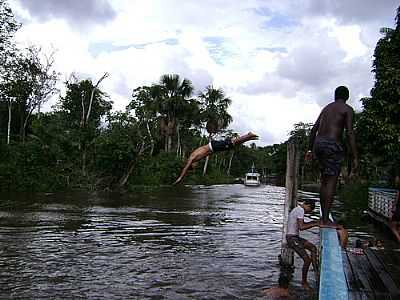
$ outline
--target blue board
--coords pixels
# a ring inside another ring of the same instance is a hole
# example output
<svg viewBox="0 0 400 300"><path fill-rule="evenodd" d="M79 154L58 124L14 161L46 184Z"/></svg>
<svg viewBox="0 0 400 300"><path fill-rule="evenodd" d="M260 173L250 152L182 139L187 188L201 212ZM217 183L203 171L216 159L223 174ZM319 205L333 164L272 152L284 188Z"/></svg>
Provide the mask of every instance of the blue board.
<svg viewBox="0 0 400 300"><path fill-rule="evenodd" d="M338 239L336 229L328 228L321 228L320 231L321 236L320 271L319 300L348 300L348 290L344 272L341 250Z"/></svg>

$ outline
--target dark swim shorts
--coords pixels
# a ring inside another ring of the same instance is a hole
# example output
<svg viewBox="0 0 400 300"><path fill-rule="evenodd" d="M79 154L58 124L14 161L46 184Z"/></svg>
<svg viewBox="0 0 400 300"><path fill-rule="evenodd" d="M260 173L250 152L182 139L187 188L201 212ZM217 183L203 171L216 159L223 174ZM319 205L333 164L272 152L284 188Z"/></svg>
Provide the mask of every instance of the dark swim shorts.
<svg viewBox="0 0 400 300"><path fill-rule="evenodd" d="M314 151L315 155L319 162L321 173L322 175L331 176L339 176L341 169L341 164L344 158L344 151L342 146L334 140L327 138L317 137L314 144Z"/></svg>
<svg viewBox="0 0 400 300"><path fill-rule="evenodd" d="M287 245L295 251L300 257L304 259L308 258L307 252L306 252L304 244L308 241L307 240L296 235L286 235Z"/></svg>
<svg viewBox="0 0 400 300"><path fill-rule="evenodd" d="M229 150L233 148L233 144L231 140L215 141L214 140L210 142L210 144L212 152L217 152Z"/></svg>

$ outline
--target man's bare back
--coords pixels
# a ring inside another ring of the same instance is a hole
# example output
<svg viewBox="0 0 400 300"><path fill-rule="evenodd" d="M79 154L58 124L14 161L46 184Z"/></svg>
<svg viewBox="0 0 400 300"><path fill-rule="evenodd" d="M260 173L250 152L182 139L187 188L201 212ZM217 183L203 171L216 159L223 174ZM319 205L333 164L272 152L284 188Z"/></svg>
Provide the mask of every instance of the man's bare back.
<svg viewBox="0 0 400 300"><path fill-rule="evenodd" d="M334 139L336 142L341 143L344 128L351 129L353 110L350 106L343 102L339 101L335 101L327 105L322 111L319 118L319 125L317 131L317 135L323 137Z"/></svg>

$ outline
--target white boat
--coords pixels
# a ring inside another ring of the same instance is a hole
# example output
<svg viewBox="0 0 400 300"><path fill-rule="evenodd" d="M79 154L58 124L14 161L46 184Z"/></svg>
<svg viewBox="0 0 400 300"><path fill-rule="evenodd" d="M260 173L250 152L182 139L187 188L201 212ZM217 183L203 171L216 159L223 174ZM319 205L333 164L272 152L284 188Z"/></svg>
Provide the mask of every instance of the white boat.
<svg viewBox="0 0 400 300"><path fill-rule="evenodd" d="M260 174L257 172L256 171L253 164L252 168L251 169L248 173L245 174L244 183L245 186L259 186L260 184Z"/></svg>

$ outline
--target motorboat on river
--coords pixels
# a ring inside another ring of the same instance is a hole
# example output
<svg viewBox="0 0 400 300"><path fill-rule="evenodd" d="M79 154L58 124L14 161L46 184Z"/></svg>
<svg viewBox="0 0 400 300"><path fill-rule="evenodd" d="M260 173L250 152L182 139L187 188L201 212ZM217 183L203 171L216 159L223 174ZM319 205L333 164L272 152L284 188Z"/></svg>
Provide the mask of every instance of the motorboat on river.
<svg viewBox="0 0 400 300"><path fill-rule="evenodd" d="M255 170L254 163L251 169L248 173L245 174L244 183L245 186L259 186L260 184L260 174Z"/></svg>

